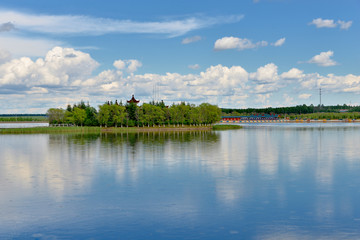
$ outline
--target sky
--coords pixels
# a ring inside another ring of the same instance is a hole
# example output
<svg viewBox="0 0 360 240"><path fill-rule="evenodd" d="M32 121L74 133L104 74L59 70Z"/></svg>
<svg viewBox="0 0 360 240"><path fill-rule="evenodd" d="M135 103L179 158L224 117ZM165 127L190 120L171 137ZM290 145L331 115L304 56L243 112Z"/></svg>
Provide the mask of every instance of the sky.
<svg viewBox="0 0 360 240"><path fill-rule="evenodd" d="M169 105L183 101L196 105L206 102L225 108L257 108L320 104L319 89L322 93L322 105L360 105L360 0L225 0L221 1L207 0L192 1L144 0L121 1L73 0L52 1L44 0L1 0L0 5L0 114L21 113L45 113L50 108L65 108L82 100L95 107L109 100L127 101L133 95L143 103L162 100Z"/></svg>

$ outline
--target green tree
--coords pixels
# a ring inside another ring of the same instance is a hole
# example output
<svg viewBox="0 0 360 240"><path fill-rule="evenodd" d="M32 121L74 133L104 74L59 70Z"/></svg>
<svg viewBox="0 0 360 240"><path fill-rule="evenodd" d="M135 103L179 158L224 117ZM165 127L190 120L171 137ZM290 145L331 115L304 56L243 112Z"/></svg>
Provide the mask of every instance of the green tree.
<svg viewBox="0 0 360 240"><path fill-rule="evenodd" d="M199 106L200 110L200 114L202 122L208 124L214 123L220 120L221 118L221 109L214 105L212 105L208 103L203 103Z"/></svg>
<svg viewBox="0 0 360 240"><path fill-rule="evenodd" d="M75 107L73 110L73 115L74 123L77 125L83 126L84 123L86 118L86 113L85 109L79 108L80 107Z"/></svg>
<svg viewBox="0 0 360 240"><path fill-rule="evenodd" d="M67 111L61 108L49 108L47 112L48 119L50 124L59 124L64 123L65 119L65 112Z"/></svg>
<svg viewBox="0 0 360 240"><path fill-rule="evenodd" d="M97 126L99 124L97 118L97 112L95 108L90 106L91 105L87 105L85 109L86 115L86 117L84 123L85 126Z"/></svg>
<svg viewBox="0 0 360 240"><path fill-rule="evenodd" d="M117 127L119 123L121 126L126 117L126 108L123 106L116 104L112 104L114 105L110 105L110 114L112 118L113 123L115 126L116 127Z"/></svg>
<svg viewBox="0 0 360 240"><path fill-rule="evenodd" d="M99 106L99 111L97 117L97 118L99 122L100 126L108 126L110 115L110 105L109 105L105 103L105 104Z"/></svg>
<svg viewBox="0 0 360 240"><path fill-rule="evenodd" d="M140 121L144 124L149 125L158 124L156 125L163 124L166 118L165 115L165 113L161 107L159 106L144 103L141 108L141 115L140 113L141 118Z"/></svg>
<svg viewBox="0 0 360 240"><path fill-rule="evenodd" d="M127 103L125 107L126 107L126 109L127 115L129 120L136 122L138 119L138 115L137 110L138 112L138 107L136 103Z"/></svg>

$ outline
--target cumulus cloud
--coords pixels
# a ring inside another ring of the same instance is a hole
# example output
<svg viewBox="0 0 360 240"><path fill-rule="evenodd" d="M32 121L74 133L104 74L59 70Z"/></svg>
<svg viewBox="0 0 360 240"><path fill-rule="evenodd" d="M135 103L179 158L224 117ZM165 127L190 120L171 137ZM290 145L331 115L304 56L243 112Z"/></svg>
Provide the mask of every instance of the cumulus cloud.
<svg viewBox="0 0 360 240"><path fill-rule="evenodd" d="M27 57L23 57L18 59L14 59L5 63L0 66L0 85L16 85L23 86L26 88L46 86L71 86L71 84L77 80L83 80L89 77L94 69L98 66L98 63L89 56L91 55L69 48L55 47L46 54L45 58L40 58L34 61Z"/></svg>
<svg viewBox="0 0 360 240"><path fill-rule="evenodd" d="M266 65L258 68L256 72L252 73L249 74L249 77L255 84L252 91L255 93L262 94L270 93L278 90L283 83L282 82L278 74L278 68L274 63L270 63Z"/></svg>
<svg viewBox="0 0 360 240"><path fill-rule="evenodd" d="M278 81L279 77L277 71L278 67L273 63L270 63L266 65L257 69L257 72L253 73L250 74L250 78L260 83L266 84L267 83L272 83Z"/></svg>
<svg viewBox="0 0 360 240"><path fill-rule="evenodd" d="M162 21L142 22L130 20L123 20L104 18L97 18L88 16L72 15L46 15L32 14L15 11L3 10L0 13L0 22L15 22L18 29L33 32L52 34L74 34L99 35L111 33L137 33L160 34L165 34L171 36L179 36L194 30L209 27L218 24L224 24L238 22L243 18L243 15L237 15L213 17L191 17L183 19L173 19Z"/></svg>
<svg viewBox="0 0 360 240"><path fill-rule="evenodd" d="M285 72L281 74L281 78L285 79L294 80L300 79L304 77L303 71L296 68L293 68L291 69L287 72Z"/></svg>
<svg viewBox="0 0 360 240"><path fill-rule="evenodd" d="M274 43L271 44L276 47L282 46L285 42L286 38L281 38Z"/></svg>
<svg viewBox="0 0 360 240"><path fill-rule="evenodd" d="M290 92L284 95L283 89L290 90L290 86L298 91L314 90L320 86L330 94L339 92L359 94L360 90L360 76L350 74L343 76L331 74L324 76L317 73L304 73L301 69L293 68L286 72L279 73L278 66L272 63L261 66L254 72L249 73L240 66L229 67L221 65L211 66L197 74L181 74L177 73L155 74L151 73L141 74L134 74L134 71L142 64L137 60L114 60L114 67L93 75L94 71L99 65L89 54L69 48L54 47L44 57L33 60L27 57L12 59L0 65L0 104L3 105L9 98L9 93L13 97L27 99L17 106L14 102L13 108L23 108L26 113L28 108L38 112L46 112L47 108L62 106L82 100L89 100L94 106L110 99L126 99L133 93L144 102L152 100L154 84L158 85L159 97L169 104L180 101L187 101L193 103L208 102L214 104L218 104L222 107L233 107L240 106L247 107L257 105L265 106L270 104L271 97L276 94L281 94L286 102L296 104ZM299 95L297 99L307 99L312 95L304 93Z"/></svg>
<svg viewBox="0 0 360 240"><path fill-rule="evenodd" d="M142 63L140 61L133 59L129 59L131 60L116 60L113 64L114 67L120 70L127 69L125 70L129 73L132 73L136 71L137 71L138 68L142 66Z"/></svg>
<svg viewBox="0 0 360 240"><path fill-rule="evenodd" d="M142 66L142 63L140 61L132 59L133 60L127 60L128 66L127 71L131 73L135 72L138 68Z"/></svg>
<svg viewBox="0 0 360 240"><path fill-rule="evenodd" d="M113 66L116 67L116 68L121 70L125 68L126 67L126 63L122 60L116 60L115 62L114 60Z"/></svg>
<svg viewBox="0 0 360 240"><path fill-rule="evenodd" d="M334 52L332 51L328 51L326 52L322 52L318 55L316 55L309 60L308 63L313 63L318 65L319 66L327 67L332 66L333 66L337 65L337 61L336 63L333 59L330 58L334 55Z"/></svg>
<svg viewBox="0 0 360 240"><path fill-rule="evenodd" d="M233 49L242 50L260 47L266 46L269 44L265 41L261 41L254 43L251 40L244 38L231 37L233 36L229 37L224 37L220 39L216 40L216 41L214 45L214 50L218 50L218 51L222 50Z"/></svg>
<svg viewBox="0 0 360 240"><path fill-rule="evenodd" d="M182 40L182 44L187 44L199 41L202 39L201 36L195 36L191 37L185 38Z"/></svg>
<svg viewBox="0 0 360 240"><path fill-rule="evenodd" d="M311 74L307 74L307 75L304 79L300 80L301 86L305 89L310 89L319 88L321 85L321 88L333 92L357 93L359 93L360 89L360 76L355 76L357 75L350 74L343 76L337 76L333 74L329 74L325 76L321 76L320 74L315 73Z"/></svg>
<svg viewBox="0 0 360 240"><path fill-rule="evenodd" d="M313 19L313 21L309 23L311 25L315 25L317 29L318 28L335 28L339 26L340 28L346 30L350 28L352 24L352 21L346 21L348 22L341 20L336 21L332 19L328 19L316 18L318 19Z"/></svg>
<svg viewBox="0 0 360 240"><path fill-rule="evenodd" d="M298 97L298 98L303 99L309 99L312 95L313 94L309 94L303 93L305 94L300 94Z"/></svg>
<svg viewBox="0 0 360 240"><path fill-rule="evenodd" d="M200 65L199 64L195 64L193 65L189 65L188 68L195 70L200 68Z"/></svg>

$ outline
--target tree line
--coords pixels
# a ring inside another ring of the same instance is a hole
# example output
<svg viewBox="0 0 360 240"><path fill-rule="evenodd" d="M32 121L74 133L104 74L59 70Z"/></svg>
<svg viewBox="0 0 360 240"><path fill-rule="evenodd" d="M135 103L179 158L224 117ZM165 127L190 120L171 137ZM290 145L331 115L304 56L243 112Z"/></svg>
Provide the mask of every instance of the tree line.
<svg viewBox="0 0 360 240"><path fill-rule="evenodd" d="M66 124L80 126L102 126L106 127L141 126L168 125L173 124L190 125L211 124L217 122L221 119L221 109L214 105L207 103L203 103L198 106L183 102L176 104L175 103L170 106L166 106L163 101L157 102L144 103L140 106L132 102L124 104L122 102L114 101L116 102L109 101L101 105L97 109L82 101L81 102L72 106L68 105L66 109L58 108L50 108L47 112L48 119L50 124Z"/></svg>
<svg viewBox="0 0 360 240"><path fill-rule="evenodd" d="M322 105L315 106L312 104L308 106L304 104L290 107L282 107L274 108L270 107L266 108L256 108L238 109L234 109L222 108L223 116L238 116L242 115L263 114L281 114L279 115L288 114L306 114L322 112L339 112L340 109L345 109L351 112L360 112L360 106L350 106L345 104L341 105L326 106Z"/></svg>

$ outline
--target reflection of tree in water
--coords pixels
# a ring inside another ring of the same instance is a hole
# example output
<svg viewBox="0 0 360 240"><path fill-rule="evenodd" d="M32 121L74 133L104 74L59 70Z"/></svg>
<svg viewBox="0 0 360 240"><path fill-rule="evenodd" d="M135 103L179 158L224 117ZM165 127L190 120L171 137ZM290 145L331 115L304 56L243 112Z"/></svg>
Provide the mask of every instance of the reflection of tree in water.
<svg viewBox="0 0 360 240"><path fill-rule="evenodd" d="M197 141L216 142L219 140L219 136L216 132L202 131L195 131L191 132L151 132L129 133L107 133L101 134L101 140L102 144L120 144L127 143L131 146L135 146L139 143L145 144L156 144L161 145L169 141L176 142L188 142Z"/></svg>
<svg viewBox="0 0 360 240"><path fill-rule="evenodd" d="M50 141L50 145L55 144L63 143L81 145L85 145L93 143L98 139L100 135L98 134L50 134L49 137Z"/></svg>
<svg viewBox="0 0 360 240"><path fill-rule="evenodd" d="M113 145L120 145L126 143L132 146L136 146L139 142L143 144L157 144L161 145L169 141L175 142L179 142L183 143L195 141L215 142L219 141L219 134L215 132L207 131L191 131L189 132L150 132L128 133L113 133L91 134L57 134L49 135L50 141L50 145L55 144L64 143L80 145L84 145L91 144L95 142L100 138L101 140L101 144L106 145L110 144Z"/></svg>
<svg viewBox="0 0 360 240"><path fill-rule="evenodd" d="M199 144L203 144L213 143L219 141L219 134L214 132L206 131L194 131L192 132L151 132L129 133L107 133L101 134L101 145L102 149L111 149L111 151L115 151L112 155L118 155L118 160L123 159L130 160L134 165L137 161L146 159L150 161L156 162L163 158L166 153L170 151L174 151L171 146L178 145L192 145L193 147ZM121 152L126 155L120 155ZM197 142L198 144L192 144Z"/></svg>

